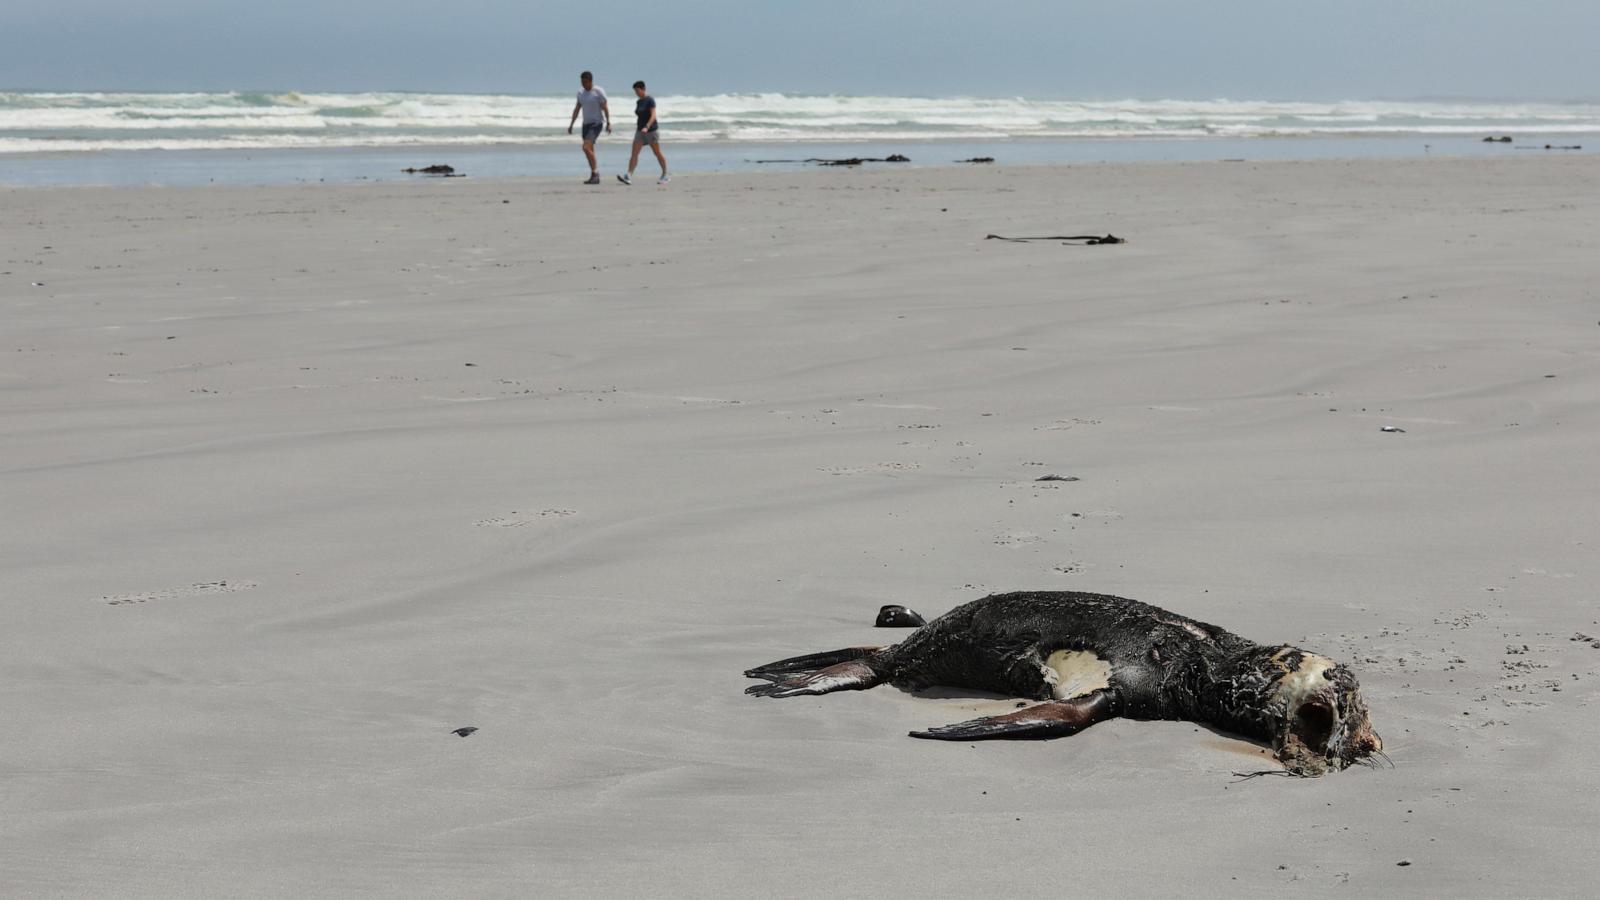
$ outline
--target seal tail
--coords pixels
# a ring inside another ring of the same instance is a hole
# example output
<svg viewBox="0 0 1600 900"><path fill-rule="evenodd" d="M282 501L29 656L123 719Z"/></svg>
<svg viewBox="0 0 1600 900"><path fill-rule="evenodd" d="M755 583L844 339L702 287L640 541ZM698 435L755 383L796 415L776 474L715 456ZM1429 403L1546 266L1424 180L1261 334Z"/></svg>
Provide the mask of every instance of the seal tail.
<svg viewBox="0 0 1600 900"><path fill-rule="evenodd" d="M748 677L764 679L772 683L752 686L746 689L746 694L765 697L783 697L820 694L841 690L865 690L883 682L886 677L872 663L872 658L882 647L856 647L784 659L748 670L744 674Z"/></svg>

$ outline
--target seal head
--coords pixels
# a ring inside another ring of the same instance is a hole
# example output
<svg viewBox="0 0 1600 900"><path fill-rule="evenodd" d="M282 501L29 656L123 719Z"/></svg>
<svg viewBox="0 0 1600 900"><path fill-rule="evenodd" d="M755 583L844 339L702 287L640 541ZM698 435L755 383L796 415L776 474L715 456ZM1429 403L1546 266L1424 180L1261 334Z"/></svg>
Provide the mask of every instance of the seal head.
<svg viewBox="0 0 1600 900"><path fill-rule="evenodd" d="M1327 658L1291 647L1282 647L1269 660L1278 674L1269 706L1281 716L1272 739L1273 752L1291 774L1314 777L1366 761L1382 750L1383 742L1372 726L1356 675L1347 668Z"/></svg>

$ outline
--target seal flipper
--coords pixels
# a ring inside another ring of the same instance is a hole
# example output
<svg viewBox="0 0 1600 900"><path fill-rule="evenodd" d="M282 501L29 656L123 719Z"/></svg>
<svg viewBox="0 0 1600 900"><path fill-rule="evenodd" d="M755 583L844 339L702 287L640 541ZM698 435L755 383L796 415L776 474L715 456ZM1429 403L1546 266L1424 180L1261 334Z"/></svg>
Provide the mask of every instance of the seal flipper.
<svg viewBox="0 0 1600 900"><path fill-rule="evenodd" d="M772 678L773 683L756 685L747 688L745 693L749 695L779 698L802 695L822 694L840 690L864 690L875 686L886 680L868 662L858 659L839 663L817 671Z"/></svg>
<svg viewBox="0 0 1600 900"><path fill-rule="evenodd" d="M913 737L940 740L1040 739L1072 735L1096 723L1116 716L1116 705L1111 694L1103 690L1065 700L1045 702L1013 712L909 733Z"/></svg>
<svg viewBox="0 0 1600 900"><path fill-rule="evenodd" d="M745 671L745 677L761 678L771 681L778 681L787 676L799 674L809 674L843 662L863 659L883 649L882 647L855 647L788 658L763 665Z"/></svg>

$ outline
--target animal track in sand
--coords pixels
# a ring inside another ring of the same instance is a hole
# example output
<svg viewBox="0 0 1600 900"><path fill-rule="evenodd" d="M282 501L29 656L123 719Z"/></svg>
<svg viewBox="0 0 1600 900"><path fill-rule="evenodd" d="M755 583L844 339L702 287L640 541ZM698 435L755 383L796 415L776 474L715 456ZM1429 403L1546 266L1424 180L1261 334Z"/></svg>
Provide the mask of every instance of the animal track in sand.
<svg viewBox="0 0 1600 900"><path fill-rule="evenodd" d="M561 508L548 508L536 512L522 513L513 510L508 516L497 516L477 521L473 524L478 527L499 527L503 528L520 527L532 524L540 520L573 516L577 514L577 510Z"/></svg>
<svg viewBox="0 0 1600 900"><path fill-rule="evenodd" d="M1427 626L1382 628L1374 633L1341 635L1344 654L1368 673L1397 682L1399 687L1420 696L1446 696L1447 726L1458 731L1514 725L1523 714L1591 704L1596 696L1595 680L1600 677L1600 662L1582 653L1592 645L1582 633L1570 637L1562 632L1541 631L1526 634L1513 630L1503 610L1469 610L1440 614ZM1467 632L1486 627L1493 631L1474 635Z"/></svg>
<svg viewBox="0 0 1600 900"><path fill-rule="evenodd" d="M243 581L219 581L213 582L198 583L182 587L132 594L110 595L104 596L98 599L108 605L121 605L141 603L158 600L170 600L193 596L234 593L253 589L260 586L257 582Z"/></svg>
<svg viewBox="0 0 1600 900"><path fill-rule="evenodd" d="M1581 681L1580 674L1573 672L1567 673L1570 680L1545 675L1541 673L1556 666L1545 658L1552 656L1560 656L1565 647L1542 643L1528 644L1506 644L1504 656L1513 658L1500 660L1501 680L1497 688L1504 692L1500 698L1505 706L1547 706L1545 702L1522 698L1545 693L1561 693L1564 684ZM1559 667L1565 669L1578 667L1563 659Z"/></svg>

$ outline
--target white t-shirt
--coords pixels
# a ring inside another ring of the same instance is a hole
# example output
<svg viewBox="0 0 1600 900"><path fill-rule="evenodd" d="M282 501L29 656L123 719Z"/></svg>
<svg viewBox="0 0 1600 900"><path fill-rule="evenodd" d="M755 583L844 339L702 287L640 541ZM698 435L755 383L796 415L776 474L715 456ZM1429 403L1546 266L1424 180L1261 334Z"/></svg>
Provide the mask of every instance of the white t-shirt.
<svg viewBox="0 0 1600 900"><path fill-rule="evenodd" d="M603 88L597 85L589 90L580 90L577 94L577 103L582 107L584 124L600 124L604 122L604 118L601 107L607 98Z"/></svg>

